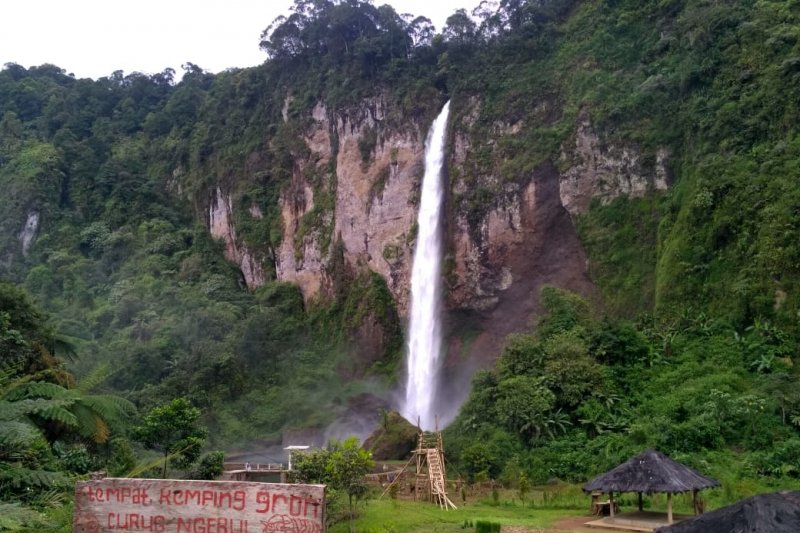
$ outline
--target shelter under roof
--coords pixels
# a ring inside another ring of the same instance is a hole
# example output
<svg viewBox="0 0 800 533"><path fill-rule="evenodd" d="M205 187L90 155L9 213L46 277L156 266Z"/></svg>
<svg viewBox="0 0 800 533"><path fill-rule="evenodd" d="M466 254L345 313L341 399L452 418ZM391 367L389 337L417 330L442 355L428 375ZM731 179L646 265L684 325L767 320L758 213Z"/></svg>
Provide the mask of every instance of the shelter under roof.
<svg viewBox="0 0 800 533"><path fill-rule="evenodd" d="M660 493L674 494L711 488L719 486L719 482L703 475L687 466L675 461L654 449L649 449L611 470L586 483L583 487L584 492L600 491L605 493L634 492L647 494Z"/></svg>

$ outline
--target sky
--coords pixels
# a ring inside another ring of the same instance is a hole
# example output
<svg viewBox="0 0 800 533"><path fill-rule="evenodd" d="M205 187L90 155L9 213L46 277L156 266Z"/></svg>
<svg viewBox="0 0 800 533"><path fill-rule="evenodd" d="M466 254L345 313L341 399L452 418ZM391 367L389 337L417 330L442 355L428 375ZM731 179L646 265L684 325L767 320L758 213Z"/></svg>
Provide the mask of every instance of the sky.
<svg viewBox="0 0 800 533"><path fill-rule="evenodd" d="M0 37L0 65L11 62L27 68L47 63L54 64L79 78L97 78L109 75L116 70L154 74L171 66L180 77L182 63L191 62L214 74L227 68L255 66L267 58L259 48L260 33L278 16L288 14L293 0L7 0L0 3L0 16L4 21ZM398 13L410 13L427 16L440 32L447 17L459 8L472 9L480 0L373 0L374 5L391 4Z"/></svg>

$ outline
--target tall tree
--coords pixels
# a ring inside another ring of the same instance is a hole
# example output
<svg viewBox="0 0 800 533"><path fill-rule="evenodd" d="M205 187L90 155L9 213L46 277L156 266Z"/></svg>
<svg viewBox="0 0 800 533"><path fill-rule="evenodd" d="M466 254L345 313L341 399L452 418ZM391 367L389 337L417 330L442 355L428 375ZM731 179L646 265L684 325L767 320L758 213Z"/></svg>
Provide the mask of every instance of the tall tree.
<svg viewBox="0 0 800 533"><path fill-rule="evenodd" d="M168 466L170 460L175 467L185 469L192 465L199 457L203 445L208 434L207 429L199 424L201 413L199 409L195 407L185 398L177 398L165 405L155 407L144 416L141 425L134 428L132 434L134 439L140 442L147 448L162 451L164 456L164 460L162 476L166 479Z"/></svg>
<svg viewBox="0 0 800 533"><path fill-rule="evenodd" d="M365 478L374 465L371 453L361 448L357 438L351 437L342 442L335 444L331 452L327 467L333 486L345 492L348 496L350 531L355 533L354 522L354 498L359 498L365 494L367 489Z"/></svg>
<svg viewBox="0 0 800 533"><path fill-rule="evenodd" d="M363 449L355 437L351 437L342 442L336 441L331 442L328 449L299 454L294 461L295 479L300 482L311 483L321 483L329 485L332 489L344 492L348 497L348 513L350 524L350 531L354 533L354 500L365 494L366 490L365 476L374 466L371 453Z"/></svg>

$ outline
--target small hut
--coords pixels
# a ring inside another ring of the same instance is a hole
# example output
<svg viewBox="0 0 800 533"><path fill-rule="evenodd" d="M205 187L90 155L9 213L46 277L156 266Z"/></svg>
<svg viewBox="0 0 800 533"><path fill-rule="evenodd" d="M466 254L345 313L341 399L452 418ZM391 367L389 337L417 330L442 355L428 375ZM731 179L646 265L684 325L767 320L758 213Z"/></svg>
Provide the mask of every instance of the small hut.
<svg viewBox="0 0 800 533"><path fill-rule="evenodd" d="M587 493L600 492L609 494L609 512L613 522L615 514L614 495L623 492L634 492L638 494L638 505L640 516L645 522L652 522L652 518L645 520L642 507L642 494L667 493L667 524L673 524L672 495L678 493L692 492L695 503L695 512L698 512L697 494L699 490L720 486L718 482L701 474L690 468L669 458L656 450L650 449L632 458L608 472L585 484L582 489Z"/></svg>
<svg viewBox="0 0 800 533"><path fill-rule="evenodd" d="M717 509L698 517L656 529L656 533L702 533L715 532L738 533L795 533L800 531L800 491L784 491L775 493L757 495L728 506Z"/></svg>

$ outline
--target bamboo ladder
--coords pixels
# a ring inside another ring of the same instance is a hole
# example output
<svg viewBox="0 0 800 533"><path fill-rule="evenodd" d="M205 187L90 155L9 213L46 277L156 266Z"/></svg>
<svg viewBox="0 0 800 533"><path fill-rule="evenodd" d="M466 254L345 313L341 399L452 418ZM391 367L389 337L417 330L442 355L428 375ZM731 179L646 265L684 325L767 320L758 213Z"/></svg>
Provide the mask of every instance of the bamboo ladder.
<svg viewBox="0 0 800 533"><path fill-rule="evenodd" d="M403 474L414 460L416 463L416 469L414 486L415 490L414 499L418 499L419 495L425 494L429 500L437 504L442 509L458 509L449 498L446 491L446 480L443 447L441 433L438 429L438 421L435 433L426 433L420 429L417 447L412 457L399 474L386 488L380 497L383 497L397 481L401 479Z"/></svg>

